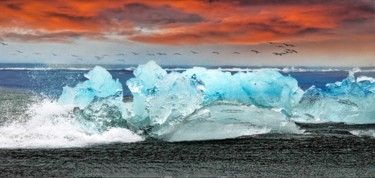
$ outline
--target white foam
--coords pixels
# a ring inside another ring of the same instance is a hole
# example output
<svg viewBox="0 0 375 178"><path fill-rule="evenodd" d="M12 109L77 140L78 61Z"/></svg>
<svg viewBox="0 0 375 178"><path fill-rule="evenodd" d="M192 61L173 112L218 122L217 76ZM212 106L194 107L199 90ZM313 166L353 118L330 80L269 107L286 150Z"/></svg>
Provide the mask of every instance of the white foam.
<svg viewBox="0 0 375 178"><path fill-rule="evenodd" d="M72 111L72 108L62 106L54 102L46 100L40 103L32 105L28 111L27 114L31 115L31 118L25 122L14 122L0 127L0 148L53 148L76 147L81 147L96 144L103 144L115 142L125 142L123 143L141 141L144 139L125 128L112 128L100 134L91 134L85 133L78 123L76 123L74 117L69 111Z"/></svg>
<svg viewBox="0 0 375 178"><path fill-rule="evenodd" d="M358 136L366 136L375 137L375 130L354 130L349 132L352 134Z"/></svg>

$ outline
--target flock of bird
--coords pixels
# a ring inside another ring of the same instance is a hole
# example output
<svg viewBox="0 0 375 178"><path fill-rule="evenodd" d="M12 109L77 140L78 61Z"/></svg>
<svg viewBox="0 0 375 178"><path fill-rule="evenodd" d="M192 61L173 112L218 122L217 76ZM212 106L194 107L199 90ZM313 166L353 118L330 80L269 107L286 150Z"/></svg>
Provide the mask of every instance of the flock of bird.
<svg viewBox="0 0 375 178"><path fill-rule="evenodd" d="M286 43L281 43L269 42L270 45L273 45L279 48L284 50L280 52L273 52L272 54L276 55L277 56L281 56L289 54L297 53L299 52L294 49L295 45ZM148 53L144 55L153 56L164 56L168 54L163 52L159 52L157 53ZM93 56L96 60L100 61L111 55L105 54L104 55L98 56ZM81 56L73 54L71 54L72 57L77 60L82 61L85 59ZM114 56L123 57L127 56L126 55L125 53L119 53ZM15 50L17 52L12 54L14 55L21 54L24 52L20 50ZM0 45L6 46L9 44L3 41L0 41ZM260 51L252 49L251 52L257 54L261 53ZM199 53L200 52L191 50L190 53L194 55ZM212 51L212 54L220 55L221 53L218 51ZM136 56L141 54L140 53L136 52L130 52L131 54ZM173 55L180 56L184 54L180 53L176 53L178 52L171 54ZM125 62L127 61L124 59L117 59L117 61L126 63ZM241 54L240 52L236 51L235 51L231 54L237 55ZM55 52L50 54L55 57L58 56ZM38 52L34 52L35 55L40 55L42 54Z"/></svg>

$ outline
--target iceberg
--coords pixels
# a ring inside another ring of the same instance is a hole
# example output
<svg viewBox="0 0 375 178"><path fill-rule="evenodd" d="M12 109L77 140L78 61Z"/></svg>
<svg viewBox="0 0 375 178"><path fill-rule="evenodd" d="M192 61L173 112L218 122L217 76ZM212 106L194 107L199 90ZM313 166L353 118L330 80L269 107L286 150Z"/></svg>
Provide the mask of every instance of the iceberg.
<svg viewBox="0 0 375 178"><path fill-rule="evenodd" d="M78 84L74 87L64 87L61 95L58 100L59 105L67 105L74 108L73 112L78 122L85 128L87 132L94 133L102 132L106 130L110 127L115 127L119 126L127 128L128 126L127 121L128 113L122 101L123 97L123 91L121 83L117 80L113 80L111 74L102 67L96 66L95 68L88 72L85 76L88 80Z"/></svg>
<svg viewBox="0 0 375 178"><path fill-rule="evenodd" d="M286 116L292 111L292 107L301 99L302 91L298 86L297 81L289 76L284 76L275 71L260 71L249 73L239 73L232 75L231 73L218 70L208 70L204 68L194 68L181 72L167 72L154 62L151 61L143 65L139 65L134 71L134 78L129 79L126 83L133 97L133 101L125 104L122 100L123 90L119 81L113 79L110 73L103 68L96 67L85 75L87 80L72 87L64 87L63 92L58 101L62 105L72 106L75 119L90 133L102 133L111 128L125 128L144 136L169 141L201 140L210 139L221 139L272 132L295 133L303 132Z"/></svg>
<svg viewBox="0 0 375 178"><path fill-rule="evenodd" d="M350 73L348 77L341 82L329 83L323 88L312 87L305 92L299 105L295 108L295 112L292 119L299 122L344 122L350 124L358 124L375 123L375 107L371 104L375 103L375 83L373 78L361 76L356 79L354 73Z"/></svg>
<svg viewBox="0 0 375 178"><path fill-rule="evenodd" d="M303 90L299 88L297 80L289 76L284 76L278 72L269 70L250 72L245 73L239 72L233 75L228 72L223 72L219 70L208 70L204 68L199 68L187 69L183 74L189 77L194 76L203 82L205 87L204 94L204 104L206 105L212 102L221 100L230 101L236 101L241 103L255 105L259 107L272 108L281 108L288 116L292 111L293 106L297 105L303 94Z"/></svg>

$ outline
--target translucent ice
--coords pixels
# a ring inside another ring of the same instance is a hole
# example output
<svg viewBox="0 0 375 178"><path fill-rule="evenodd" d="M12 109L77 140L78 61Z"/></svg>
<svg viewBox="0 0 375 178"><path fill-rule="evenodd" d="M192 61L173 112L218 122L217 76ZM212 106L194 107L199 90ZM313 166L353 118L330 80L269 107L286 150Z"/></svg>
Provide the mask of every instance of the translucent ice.
<svg viewBox="0 0 375 178"><path fill-rule="evenodd" d="M190 76L195 76L205 84L204 97L204 103L207 104L219 100L236 101L247 104L252 104L260 107L273 108L282 108L289 116L293 106L297 105L303 94L303 91L299 88L297 80L289 76L282 76L279 72L270 70L251 72L247 73L239 72L233 75L228 72L223 72L219 70L208 70L204 68L193 68L186 71L183 75Z"/></svg>
<svg viewBox="0 0 375 178"><path fill-rule="evenodd" d="M173 72L169 74L155 63L152 61L144 65L140 65L134 72L135 77L127 81L128 86L133 95L133 111L135 115L131 120L131 122L140 127L151 126L160 126L167 125L182 119L192 113L201 106L203 95L202 90L202 85L193 77L189 78L179 73Z"/></svg>
<svg viewBox="0 0 375 178"><path fill-rule="evenodd" d="M219 139L232 138L249 135L269 133L269 132L278 133L303 133L295 123L287 120L283 114L280 111L263 108L259 108L253 105L246 105L235 102L220 101L218 102L214 102L198 110L186 118L178 124L172 125L168 127L161 128L153 133L153 136L157 138L169 141L207 140L212 139Z"/></svg>
<svg viewBox="0 0 375 178"><path fill-rule="evenodd" d="M150 136L166 140L172 140L176 141L197 139L198 135L203 139L207 139L226 138L258 133L263 133L269 130L275 131L289 124L285 117L285 113L290 113L293 107L300 99L302 95L302 91L298 86L296 80L290 77L286 77L275 71L262 71L251 73L238 73L234 75L218 70L208 70L204 68L195 68L189 69L182 73L173 72L168 73L152 61L144 65L140 65L134 72L135 77L127 81L128 86L133 95L133 112L134 116L129 119L130 123L147 132ZM222 105L219 111L212 104L219 101L233 101L238 104L234 106L230 105ZM209 111L210 117L204 117L197 120L192 120L196 114L202 112L202 106L204 111ZM238 107L242 114L230 113L226 115L220 110L234 110L233 107ZM231 133L225 132L217 133L225 128L232 128ZM296 131L299 129L295 126L290 126ZM281 110L284 112L277 112L272 108ZM247 105L253 105L248 108ZM191 134L196 135L191 137ZM226 117L219 117L223 115Z"/></svg>
<svg viewBox="0 0 375 178"><path fill-rule="evenodd" d="M84 76L89 80L87 80L78 84L73 88L67 86L63 88L63 92L58 101L62 105L69 105L73 107L76 118L87 131L95 133L98 132L102 132L106 130L110 127L115 127L120 126L126 128L128 125L126 119L128 116L127 112L122 101L123 95L122 84L117 80L113 80L111 74L103 68L97 66Z"/></svg>
<svg viewBox="0 0 375 178"><path fill-rule="evenodd" d="M343 122L353 124L375 123L375 108L373 104L375 101L375 86L374 79L367 77L358 77L357 81L352 73L345 79L341 82L327 84L325 88L319 89L321 88L312 87L306 91L299 105L296 107L293 119L302 122Z"/></svg>

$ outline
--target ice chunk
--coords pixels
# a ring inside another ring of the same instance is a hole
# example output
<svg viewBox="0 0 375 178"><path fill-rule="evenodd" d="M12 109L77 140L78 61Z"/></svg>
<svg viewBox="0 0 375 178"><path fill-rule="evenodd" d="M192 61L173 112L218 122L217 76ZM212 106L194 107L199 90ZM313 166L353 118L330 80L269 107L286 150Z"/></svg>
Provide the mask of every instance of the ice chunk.
<svg viewBox="0 0 375 178"><path fill-rule="evenodd" d="M73 88L69 87L64 87L63 92L58 101L59 104L64 105L69 105L74 107L74 113L76 118L86 130L87 132L94 133L106 131L109 127L120 127L127 128L128 125L126 120L129 114L126 110L122 101L123 95L122 84L117 80L113 80L111 74L102 67L97 66L84 76L89 80L87 80L78 84Z"/></svg>
<svg viewBox="0 0 375 178"><path fill-rule="evenodd" d="M352 72L349 77L340 82L327 84L325 88L319 89L321 88L312 87L306 91L299 105L296 107L293 119L300 122L326 122L330 121L335 122L343 122L351 124L356 124L375 123L375 108L372 103L375 103L375 84L369 78L361 77L360 80L356 80Z"/></svg>
<svg viewBox="0 0 375 178"><path fill-rule="evenodd" d="M140 65L134 72L135 77L127 81L127 84L134 97L133 100L133 111L135 115L131 120L133 124L142 127L167 124L176 119L180 119L185 117L192 113L201 106L203 95L201 89L201 85L194 77L188 78L180 73L173 72L168 74L155 63L154 62L150 62L145 65Z"/></svg>
<svg viewBox="0 0 375 178"><path fill-rule="evenodd" d="M63 93L59 98L58 102L62 104L72 104L82 109L86 107L96 98L103 98L111 96L122 96L123 91L121 83L117 80L113 80L111 74L102 67L97 66L84 76L89 80L84 81L73 88L67 86L63 88Z"/></svg>
<svg viewBox="0 0 375 178"><path fill-rule="evenodd" d="M269 70L246 73L239 72L233 75L228 72L223 72L219 70L208 70L204 68L193 68L185 71L183 75L190 76L196 75L197 78L203 82L205 86L204 95L204 103L207 104L218 100L237 101L243 103L256 105L261 107L274 108L282 108L289 114L291 113L292 107L298 104L304 92L299 88L297 80L289 76L284 76L276 71Z"/></svg>
<svg viewBox="0 0 375 178"><path fill-rule="evenodd" d="M276 133L303 133L295 123L287 120L281 112L271 109L259 108L253 105L250 106L232 102L215 102L197 111L178 124L172 126L161 128L157 131L154 132L154 137L169 141L207 140L212 139L219 139L232 138L249 135L269 133L271 132Z"/></svg>

